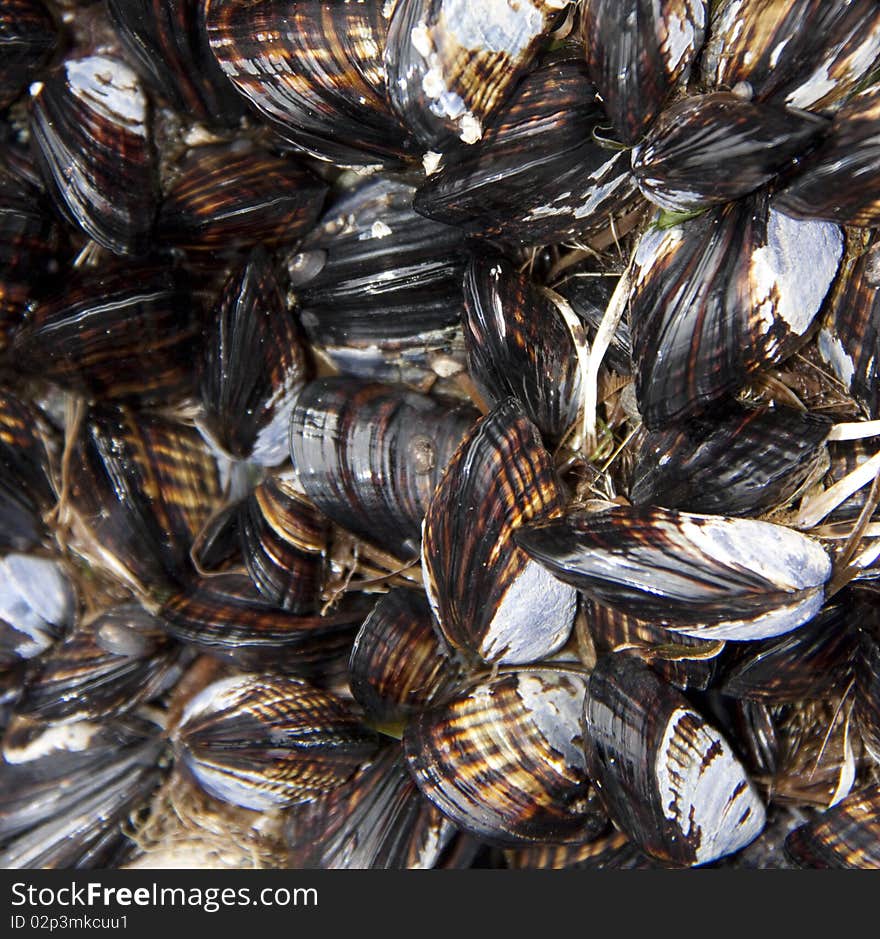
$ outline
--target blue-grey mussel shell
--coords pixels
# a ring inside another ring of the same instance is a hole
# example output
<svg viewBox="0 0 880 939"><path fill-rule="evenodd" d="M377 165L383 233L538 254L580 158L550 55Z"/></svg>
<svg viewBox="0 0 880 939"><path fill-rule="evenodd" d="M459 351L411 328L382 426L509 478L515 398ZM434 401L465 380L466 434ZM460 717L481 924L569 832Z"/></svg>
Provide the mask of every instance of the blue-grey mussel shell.
<svg viewBox="0 0 880 939"><path fill-rule="evenodd" d="M590 73L598 89L615 130L626 145L635 143L661 109L677 83L687 79L691 66L702 47L707 17L707 3L703 0L585 0L582 9L582 31Z"/></svg>
<svg viewBox="0 0 880 939"><path fill-rule="evenodd" d="M824 222L798 222L769 207L766 191L711 210L668 228L656 223L643 235L635 250L630 310L639 409L646 426L653 430L695 413L741 388L752 374L788 356L806 337L836 274L844 250L840 228Z"/></svg>
<svg viewBox="0 0 880 939"><path fill-rule="evenodd" d="M462 311L461 282L466 259L465 235L460 229L427 219L413 210L413 186L381 178L364 183L332 204L289 262L302 322L315 351L328 358L340 373L384 381L397 381L415 385L465 368L460 324Z"/></svg>
<svg viewBox="0 0 880 939"><path fill-rule="evenodd" d="M533 843L557 844L587 842L602 831L607 823L588 778L582 744L581 712L586 684L584 676L547 667L513 672L482 681L445 704L413 717L407 726L403 741L408 765L421 791L459 827L493 844L512 846Z"/></svg>
<svg viewBox="0 0 880 939"><path fill-rule="evenodd" d="M693 866L708 863L742 848L759 835L765 824L765 808L728 742L690 706L689 701L634 658L620 653L602 657L590 675L584 708L584 715L588 771L604 800L613 820L645 853L676 865Z"/></svg>
<svg viewBox="0 0 880 939"><path fill-rule="evenodd" d="M53 16L43 0L4 0L0 9L0 111L16 99L51 56L58 42L58 29Z"/></svg>
<svg viewBox="0 0 880 939"><path fill-rule="evenodd" d="M149 249L158 199L158 174L153 150L147 97L137 74L121 61L100 54L79 59L69 59L30 88L30 135L46 184L59 210L89 237L114 254L145 254Z"/></svg>
<svg viewBox="0 0 880 939"><path fill-rule="evenodd" d="M559 518L522 527L514 536L516 542L557 576L614 609L702 639L758 640L785 633L809 621L823 605L825 583L831 575L831 561L819 543L789 528L756 520L692 514L653 507L621 507L597 513L571 511Z"/></svg>
<svg viewBox="0 0 880 939"><path fill-rule="evenodd" d="M330 520L405 559L417 556L423 516L442 473L464 434L478 416L470 407L444 405L435 399L395 386L343 378L328 378L308 383L296 402L291 423L291 456L297 476L307 496Z"/></svg>
<svg viewBox="0 0 880 939"><path fill-rule="evenodd" d="M685 98L669 106L657 119L644 139L632 152L632 168L643 194L660 207L673 211L689 211L738 199L767 183L796 159L802 157L812 149L828 128L829 122L819 116L749 101L727 91Z"/></svg>
<svg viewBox="0 0 880 939"><path fill-rule="evenodd" d="M428 508L423 527L422 560L427 591L442 635L451 648L462 652L467 659L513 664L538 661L563 646L572 628L576 606L575 590L559 582L517 546L514 536L519 526L558 514L563 508L563 497L552 462L535 428L514 398L502 401L467 434L446 469Z"/></svg>
<svg viewBox="0 0 880 939"><path fill-rule="evenodd" d="M380 0L352 3L328 3L306 0L203 0L208 38L221 69L250 104L286 139L303 151L340 165L382 164L393 167L418 156L415 141L391 109L387 97L383 57L387 25L387 4Z"/></svg>
<svg viewBox="0 0 880 939"><path fill-rule="evenodd" d="M297 679L245 674L212 683L188 702L174 736L177 759L207 792L224 801L257 810L268 810L310 800L343 784L378 749L378 737L362 725L343 700Z"/></svg>
<svg viewBox="0 0 880 939"><path fill-rule="evenodd" d="M624 151L604 149L592 136L608 120L595 98L595 89L588 80L580 51L569 46L547 56L540 66L525 77L478 144L447 155L442 166L419 188L414 201L416 211L436 220L460 227L470 235L500 240L513 245L532 245L584 239L608 229L610 216L619 219L641 209L644 205Z"/></svg>
<svg viewBox="0 0 880 939"><path fill-rule="evenodd" d="M288 310L270 259L263 247L259 246L253 250L244 264L233 271L223 288L213 311L201 357L200 387L204 424L209 434L228 453L237 458L247 458L265 465L277 465L287 458L290 414L297 394L308 376L308 364L304 338L295 319Z"/></svg>
<svg viewBox="0 0 880 939"><path fill-rule="evenodd" d="M406 767L400 744L390 744L383 747L375 758L361 768L347 783L314 800L291 808L285 826L285 835L289 848L289 867L296 869L429 869L437 866L445 849L456 834L456 828L419 791Z"/></svg>

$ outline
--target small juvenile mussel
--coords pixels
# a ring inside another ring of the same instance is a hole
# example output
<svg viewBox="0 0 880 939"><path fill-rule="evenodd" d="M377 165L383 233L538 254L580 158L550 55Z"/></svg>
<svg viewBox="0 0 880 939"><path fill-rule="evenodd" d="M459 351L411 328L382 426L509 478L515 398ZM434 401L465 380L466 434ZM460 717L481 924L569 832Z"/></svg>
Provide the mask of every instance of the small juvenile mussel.
<svg viewBox="0 0 880 939"><path fill-rule="evenodd" d="M337 4L315 0L0 0L0 861L4 867L263 866L298 868L880 868L880 147L880 8L874 0L362 0Z"/></svg>

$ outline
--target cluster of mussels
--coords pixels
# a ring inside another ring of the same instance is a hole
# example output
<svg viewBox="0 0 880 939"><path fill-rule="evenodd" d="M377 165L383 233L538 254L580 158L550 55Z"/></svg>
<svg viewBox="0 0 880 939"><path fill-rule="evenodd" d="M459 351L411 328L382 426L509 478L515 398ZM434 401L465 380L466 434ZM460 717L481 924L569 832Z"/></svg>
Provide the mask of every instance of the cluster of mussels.
<svg viewBox="0 0 880 939"><path fill-rule="evenodd" d="M0 866L79 867L136 864L157 847L148 837L194 804L216 833L234 829L265 862L294 867L625 867L752 866L880 867L880 514L880 242L880 3L866 0L0 0ZM189 847L190 867L211 860Z"/></svg>

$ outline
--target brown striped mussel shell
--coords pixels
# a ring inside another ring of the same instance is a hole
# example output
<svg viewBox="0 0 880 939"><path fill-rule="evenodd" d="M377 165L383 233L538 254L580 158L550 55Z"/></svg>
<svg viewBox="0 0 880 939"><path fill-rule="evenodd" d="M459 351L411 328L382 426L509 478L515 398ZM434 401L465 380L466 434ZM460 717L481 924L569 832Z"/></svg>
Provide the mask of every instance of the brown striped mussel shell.
<svg viewBox="0 0 880 939"><path fill-rule="evenodd" d="M51 57L58 43L58 28L49 7L41 0L4 0L0 12L0 109L4 109L22 93L32 78Z"/></svg>

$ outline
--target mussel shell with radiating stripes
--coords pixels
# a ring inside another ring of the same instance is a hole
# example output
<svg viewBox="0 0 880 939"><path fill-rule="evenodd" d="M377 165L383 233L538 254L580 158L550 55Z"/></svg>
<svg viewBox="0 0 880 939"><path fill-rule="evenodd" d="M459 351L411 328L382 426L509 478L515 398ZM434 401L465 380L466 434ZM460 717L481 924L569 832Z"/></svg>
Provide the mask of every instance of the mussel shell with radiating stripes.
<svg viewBox="0 0 880 939"><path fill-rule="evenodd" d="M58 30L53 17L43 0L4 0L0 12L0 109L6 108L24 89L32 78L51 56L58 42Z"/></svg>
<svg viewBox="0 0 880 939"><path fill-rule="evenodd" d="M209 0L204 3L208 40L222 70L252 106L286 139L312 155L342 165L381 164L394 166L417 155L413 139L389 107L382 59L387 27L387 5L380 0L355 3L324 3L310 0Z"/></svg>
<svg viewBox="0 0 880 939"><path fill-rule="evenodd" d="M751 102L728 92L716 92L706 95L689 97L673 104L660 115L643 141L632 151L632 168L644 195L658 206L673 211L688 211L737 199L758 188L812 149L827 129L829 122L819 116Z"/></svg>
<svg viewBox="0 0 880 939"><path fill-rule="evenodd" d="M873 611L868 612L859 631L859 646L855 661L856 689L854 715L859 732L867 752L876 763L880 765L880 628L877 624L877 618Z"/></svg>
<svg viewBox="0 0 880 939"><path fill-rule="evenodd" d="M874 784L854 791L844 799L789 835L785 843L786 852L802 867L817 869L880 869L880 785Z"/></svg>
<svg viewBox="0 0 880 939"><path fill-rule="evenodd" d="M583 675L544 668L505 673L474 686L444 705L417 715L408 724L403 738L408 765L421 791L458 826L491 843L512 846L531 843L561 844L587 841L603 830L608 820L599 808L585 770L580 713L586 684Z"/></svg>
<svg viewBox="0 0 880 939"><path fill-rule="evenodd" d="M460 679L460 670L438 640L429 603L423 591L399 588L391 591L379 600L359 630L352 649L349 670L352 694L371 716L384 721L403 719L411 714L425 709L451 691Z"/></svg>
<svg viewBox="0 0 880 939"><path fill-rule="evenodd" d="M515 541L556 575L605 605L698 638L742 640L767 638L785 633L809 621L822 607L825 583L831 575L831 559L817 542L789 528L755 520L693 514L652 507L621 507L597 513L571 511L559 518L522 527L514 536Z"/></svg>
<svg viewBox="0 0 880 939"><path fill-rule="evenodd" d="M707 16L707 4L702 0L585 0L582 9L582 30L591 77L597 86L615 130L626 144L633 144L660 110L677 82L686 78L703 42Z"/></svg>
<svg viewBox="0 0 880 939"><path fill-rule="evenodd" d="M452 648L487 661L511 664L537 661L562 647L570 632L576 609L576 593L556 580L518 548L513 537L521 525L557 514L562 509L563 499L552 462L535 427L514 399L505 399L468 433L450 462L427 511L423 528L422 559L427 591L443 636Z"/></svg>
<svg viewBox="0 0 880 939"><path fill-rule="evenodd" d="M289 262L303 325L315 349L330 359L341 373L418 385L427 378L464 368L460 322L462 310L461 283L466 258L464 232L416 214L413 208L414 187L400 182L375 178L354 189L332 205Z"/></svg>
<svg viewBox="0 0 880 939"><path fill-rule="evenodd" d="M468 265L464 281L466 315L463 322L470 374L486 403L491 406L508 397L515 397L550 445L558 442L576 419L581 405L581 376L574 337L557 304L501 257L474 256Z"/></svg>
<svg viewBox="0 0 880 939"><path fill-rule="evenodd" d="M291 420L291 455L298 478L307 496L332 521L407 560L417 554L422 519L440 476L464 434L478 416L470 407L451 406L404 388L343 378L327 378L307 384L297 401Z"/></svg>
<svg viewBox="0 0 880 939"><path fill-rule="evenodd" d="M652 430L697 412L717 400L738 390L753 373L782 359L802 343L833 281L844 249L839 227L823 222L798 222L769 207L766 191L668 227L653 226L642 236L635 251L630 307L639 409L646 425Z"/></svg>
<svg viewBox="0 0 880 939"><path fill-rule="evenodd" d="M515 5L504 2L474 4L461 0L398 0L393 10L384 53L388 95L393 107L425 148L442 151L458 138L466 144L474 144L539 50L548 42L550 28L564 0L527 0Z"/></svg>
<svg viewBox="0 0 880 939"><path fill-rule="evenodd" d="M100 54L80 59L70 59L40 82L32 84L30 134L45 180L59 209L93 240L115 254L142 254L148 251L158 197L157 170L153 153L146 94L137 75L121 61Z"/></svg>
<svg viewBox="0 0 880 939"><path fill-rule="evenodd" d="M297 869L432 869L457 830L417 789L403 759L401 747L397 744L388 744L346 783L323 796L291 808L285 824L285 837L289 847L289 867Z"/></svg>
<svg viewBox="0 0 880 939"><path fill-rule="evenodd" d="M602 657L590 676L584 710L588 772L602 795L614 822L648 854L684 867L707 863L743 848L761 832L765 821L765 809L728 742L691 707L687 699L626 653Z"/></svg>
<svg viewBox="0 0 880 939"><path fill-rule="evenodd" d="M416 194L414 206L419 213L465 230L469 235L498 239L514 245L535 245L587 238L608 228L610 217L621 218L645 205L629 169L627 153L607 150L592 138L608 120L595 98L579 50L566 46L525 77L479 143L447 156L441 169L427 178Z"/></svg>
<svg viewBox="0 0 880 939"><path fill-rule="evenodd" d="M235 270L225 284L215 306L202 352L200 389L205 423L211 435L231 455L268 465L281 464L287 457L287 432L294 399L307 376L308 366L304 338L293 316L288 310L270 259L262 247L258 246L251 253L244 265Z"/></svg>
<svg viewBox="0 0 880 939"><path fill-rule="evenodd" d="M345 782L378 748L377 735L363 727L342 699L299 680L256 675L240 675L211 684L189 701L174 735L177 758L207 792L216 797L250 809L267 810L306 801L331 790Z"/></svg>
<svg viewBox="0 0 880 939"><path fill-rule="evenodd" d="M712 412L712 418L702 417L662 430L646 433L638 449L630 494L631 502L640 505L652 504L691 511L737 516L758 515L784 503L794 493L818 462L831 425L827 418L786 407L748 409L733 404L725 410Z"/></svg>
<svg viewBox="0 0 880 939"><path fill-rule="evenodd" d="M197 147L180 168L180 173L163 200L157 220L157 240L190 252L228 252L262 243L269 247L297 242L311 227L319 213L327 190L326 184L293 158L282 158L263 150L247 146L230 147L217 145Z"/></svg>

